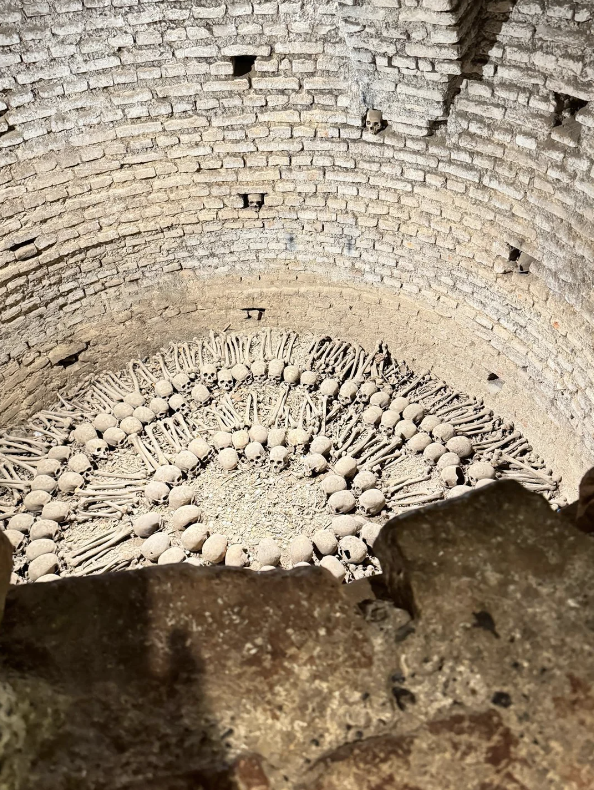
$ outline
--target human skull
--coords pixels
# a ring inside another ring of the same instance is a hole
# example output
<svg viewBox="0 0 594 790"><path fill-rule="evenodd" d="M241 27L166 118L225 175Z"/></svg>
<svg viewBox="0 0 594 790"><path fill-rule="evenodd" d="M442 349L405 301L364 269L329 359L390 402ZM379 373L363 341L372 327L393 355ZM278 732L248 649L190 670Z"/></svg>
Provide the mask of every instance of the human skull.
<svg viewBox="0 0 594 790"><path fill-rule="evenodd" d="M296 385L300 381L300 377L301 373L298 367L293 365L287 365L283 371L283 381L291 386Z"/></svg>
<svg viewBox="0 0 594 790"><path fill-rule="evenodd" d="M338 547L339 554L343 561L347 563L361 564L365 559L367 555L367 545L359 538L350 534L340 539Z"/></svg>
<svg viewBox="0 0 594 790"><path fill-rule="evenodd" d="M109 448L107 442L102 439L93 439L85 443L85 452L95 461L102 460L107 458Z"/></svg>
<svg viewBox="0 0 594 790"><path fill-rule="evenodd" d="M177 392L187 392L191 384L190 377L184 372L180 371L180 372L173 376L171 381L174 387Z"/></svg>
<svg viewBox="0 0 594 790"><path fill-rule="evenodd" d="M36 467L36 474L40 475L40 474L56 476L62 469L65 462L58 459L48 458L38 460Z"/></svg>
<svg viewBox="0 0 594 790"><path fill-rule="evenodd" d="M287 440L289 447L294 448L295 453L299 455L302 454L305 448L311 439L311 434L307 431L301 428L296 428L288 431L287 436Z"/></svg>
<svg viewBox="0 0 594 790"><path fill-rule="evenodd" d="M338 394L340 387L339 382L335 379L330 378L326 378L321 382L319 390L320 394L327 397L331 399L335 398Z"/></svg>
<svg viewBox="0 0 594 790"><path fill-rule="evenodd" d="M250 465L255 466L262 466L266 457L264 447L260 442L252 441L245 448L245 456Z"/></svg>
<svg viewBox="0 0 594 790"><path fill-rule="evenodd" d="M182 478L182 472L180 468L174 465L163 465L157 468L153 476L153 480L170 484L177 484L181 482Z"/></svg>
<svg viewBox="0 0 594 790"><path fill-rule="evenodd" d="M372 134L376 135L381 131L383 123L383 119L382 112L378 110L373 109L369 109L366 116L366 129Z"/></svg>
<svg viewBox="0 0 594 790"><path fill-rule="evenodd" d="M173 385L171 381L166 379L161 379L154 384L155 396L159 398L166 398L170 397L173 393L174 389Z"/></svg>
<svg viewBox="0 0 594 790"><path fill-rule="evenodd" d="M370 401L370 405L376 406L382 409L382 410L387 408L390 402L390 398L389 394L383 391L377 391L371 396Z"/></svg>
<svg viewBox="0 0 594 790"><path fill-rule="evenodd" d="M386 504L386 501L383 493L378 489L372 488L363 492L359 498L359 511L364 515L368 517L376 516L382 511Z"/></svg>
<svg viewBox="0 0 594 790"><path fill-rule="evenodd" d="M232 434L232 443L234 448L238 451L243 451L247 446L250 442L249 432L243 428L242 430L234 431Z"/></svg>
<svg viewBox="0 0 594 790"><path fill-rule="evenodd" d="M323 435L318 435L313 438L310 447L310 452L314 454L320 454L324 456L328 456L332 448L333 444L332 439Z"/></svg>
<svg viewBox="0 0 594 790"><path fill-rule="evenodd" d="M212 448L204 439L196 438L191 441L187 449L197 457L202 464L205 464L212 452Z"/></svg>
<svg viewBox="0 0 594 790"><path fill-rule="evenodd" d="M267 441L267 445L269 449L271 449L277 446L284 446L286 443L286 430L281 428L271 428L268 434Z"/></svg>
<svg viewBox="0 0 594 790"><path fill-rule="evenodd" d="M287 467L290 456L290 450L287 448L280 445L277 445L270 450L269 463L271 471L278 474Z"/></svg>
<svg viewBox="0 0 594 790"><path fill-rule="evenodd" d="M487 462L474 462L468 466L466 471L467 477L472 484L476 485L479 481L486 480L491 480L495 478L496 474L494 466Z"/></svg>
<svg viewBox="0 0 594 790"><path fill-rule="evenodd" d="M217 369L215 365L211 364L204 364L200 369L200 373L203 383L207 386L211 387L217 384Z"/></svg>
<svg viewBox="0 0 594 790"><path fill-rule="evenodd" d="M97 433L91 422L83 422L75 428L71 435L74 442L83 445L88 441L97 438Z"/></svg>
<svg viewBox="0 0 594 790"><path fill-rule="evenodd" d="M169 405L168 401L161 397L156 397L151 400L149 404L149 408L153 411L158 418L163 417L167 415L169 411Z"/></svg>
<svg viewBox="0 0 594 790"><path fill-rule="evenodd" d="M254 382L259 384L263 384L267 379L267 365L265 361L261 360L255 360L251 365L251 370Z"/></svg>
<svg viewBox="0 0 594 790"><path fill-rule="evenodd" d="M238 363L231 368L231 373L235 381L239 383L249 383L252 374L249 368L245 365L241 363Z"/></svg>
<svg viewBox="0 0 594 790"><path fill-rule="evenodd" d="M264 195L261 193L251 193L247 195L248 207L254 209L258 209L262 207L264 202Z"/></svg>
<svg viewBox="0 0 594 790"><path fill-rule="evenodd" d="M267 443L269 431L266 427L260 424L253 424L249 429L249 437L252 442L258 442L263 445Z"/></svg>
<svg viewBox="0 0 594 790"><path fill-rule="evenodd" d="M365 408L361 416L363 423L368 426L377 426L380 422L383 415L382 409L378 406L369 406Z"/></svg>
<svg viewBox="0 0 594 790"><path fill-rule="evenodd" d="M218 460L221 467L226 471L231 471L237 468L239 462L239 458L236 450L232 447L228 447L221 450L218 454Z"/></svg>
<svg viewBox="0 0 594 790"><path fill-rule="evenodd" d="M366 381L360 385L356 397L356 402L366 405L370 402L370 399L373 394L377 392L378 389L374 382Z"/></svg>
<svg viewBox="0 0 594 790"><path fill-rule="evenodd" d="M220 388L227 392L229 392L233 389L234 383L233 375L229 369L224 368L218 371L217 378L218 384Z"/></svg>
<svg viewBox="0 0 594 790"><path fill-rule="evenodd" d="M328 467L328 461L324 456L318 453L311 453L303 458L304 466L304 474L307 476L314 476L322 473L326 471Z"/></svg>
<svg viewBox="0 0 594 790"><path fill-rule="evenodd" d="M212 437L212 441L214 446L217 450L221 450L228 447L231 447L233 443L232 434L227 431L217 431Z"/></svg>
<svg viewBox="0 0 594 790"><path fill-rule="evenodd" d="M191 391L191 396L196 403L200 406L206 406L210 402L212 398L212 394L208 388L203 384L196 384Z"/></svg>
<svg viewBox="0 0 594 790"><path fill-rule="evenodd" d="M103 436L104 441L111 447L119 447L126 441L127 435L125 431L118 427L116 427L107 429L104 433Z"/></svg>
<svg viewBox="0 0 594 790"><path fill-rule="evenodd" d="M355 476L352 482L352 489L355 495L360 498L363 493L370 489L374 489L377 484L377 477L372 471L363 470Z"/></svg>
<svg viewBox="0 0 594 790"><path fill-rule="evenodd" d="M178 411L184 414L189 414L189 407L187 402L184 396L180 393L176 393L170 397L168 402L170 408L174 411Z"/></svg>
<svg viewBox="0 0 594 790"><path fill-rule="evenodd" d="M350 406L354 401L358 392L358 387L355 381L351 380L346 380L339 389L339 402L344 406Z"/></svg>
<svg viewBox="0 0 594 790"><path fill-rule="evenodd" d="M268 378L276 382L277 384L281 382L285 365L284 361L280 359L275 359L270 360L268 367Z"/></svg>
<svg viewBox="0 0 594 790"><path fill-rule="evenodd" d="M382 415L379 426L379 432L385 436L390 437L394 436L395 428L399 421L399 415L395 412L387 409Z"/></svg>
<svg viewBox="0 0 594 790"><path fill-rule="evenodd" d="M66 471L58 479L58 488L63 493L73 493L75 490L83 485L85 481L84 477L78 473L74 472L70 472Z"/></svg>
<svg viewBox="0 0 594 790"><path fill-rule="evenodd" d="M117 419L111 414L103 412L97 415L93 421L93 426L97 432L103 434L109 427L113 427L117 426Z"/></svg>
<svg viewBox="0 0 594 790"><path fill-rule="evenodd" d="M166 502L168 498L170 489L168 485L164 482L152 480L146 485L144 490L145 498L152 504L162 504Z"/></svg>
<svg viewBox="0 0 594 790"><path fill-rule="evenodd" d="M354 494L348 490L342 490L334 493L329 497L328 502L329 511L334 514L345 514L350 512L355 508L356 502Z"/></svg>
<svg viewBox="0 0 594 790"><path fill-rule="evenodd" d="M318 376L316 372L310 370L306 370L301 373L300 380L300 385L304 387L308 391L312 391L316 387Z"/></svg>

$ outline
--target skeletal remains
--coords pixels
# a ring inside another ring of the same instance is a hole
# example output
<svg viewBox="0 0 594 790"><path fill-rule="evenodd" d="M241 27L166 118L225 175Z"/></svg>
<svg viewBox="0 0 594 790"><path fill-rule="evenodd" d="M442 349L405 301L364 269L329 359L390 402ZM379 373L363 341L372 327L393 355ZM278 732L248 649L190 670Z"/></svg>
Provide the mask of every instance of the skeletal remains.
<svg viewBox="0 0 594 790"><path fill-rule="evenodd" d="M52 580L65 575L88 575L154 563L224 564L266 571L279 565L319 564L340 580L350 581L380 571L372 546L383 521L391 515L465 493L499 478L515 480L561 507L565 502L559 493L560 478L548 469L514 425L495 416L481 401L455 392L428 372L416 374L403 362L395 361L382 341L372 351L328 336L307 337L268 328L249 335L213 331L189 342L173 343L149 359L131 361L125 370L89 378L49 409L36 413L25 425L0 432L0 522L15 550L15 582ZM193 485L210 468L224 481L248 472L317 486L326 526L299 534L287 535L284 543L266 537L254 545L233 544L225 534L210 531L201 502L197 502Z"/></svg>

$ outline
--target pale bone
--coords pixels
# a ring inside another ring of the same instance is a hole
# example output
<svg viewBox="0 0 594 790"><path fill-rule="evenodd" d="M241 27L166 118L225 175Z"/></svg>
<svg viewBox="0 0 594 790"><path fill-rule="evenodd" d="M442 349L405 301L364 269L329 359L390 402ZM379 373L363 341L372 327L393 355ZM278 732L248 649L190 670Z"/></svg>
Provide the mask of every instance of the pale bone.
<svg viewBox="0 0 594 790"><path fill-rule="evenodd" d="M157 459L153 458L144 444L137 434L133 434L128 437L128 441L136 451L150 472L154 472L159 466L164 465ZM168 463L166 459L164 463Z"/></svg>
<svg viewBox="0 0 594 790"><path fill-rule="evenodd" d="M287 467L291 453L289 449L281 445L278 445L271 448L269 456L269 462L271 470L277 474Z"/></svg>
<svg viewBox="0 0 594 790"><path fill-rule="evenodd" d="M385 488L387 494L392 495L405 488L411 485L427 481L431 479L431 475L429 472L421 476L413 477L406 477L393 481L389 481Z"/></svg>
<svg viewBox="0 0 594 790"><path fill-rule="evenodd" d="M107 549L111 548L132 535L133 531L132 527L129 526L124 528L111 537L85 552L76 556L72 554L67 558L67 562L74 567L76 567L102 553Z"/></svg>

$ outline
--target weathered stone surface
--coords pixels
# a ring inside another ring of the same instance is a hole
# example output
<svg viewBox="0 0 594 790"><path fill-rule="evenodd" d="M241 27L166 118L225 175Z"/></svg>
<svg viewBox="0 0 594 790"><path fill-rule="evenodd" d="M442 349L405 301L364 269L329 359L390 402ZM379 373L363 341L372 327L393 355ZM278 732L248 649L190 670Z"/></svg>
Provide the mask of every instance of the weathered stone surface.
<svg viewBox="0 0 594 790"><path fill-rule="evenodd" d="M347 596L325 571L311 568L265 574L226 568L199 568L183 565L118 574L110 577L70 578L48 585L23 586L10 590L0 642L0 676L9 687L5 694L21 699L5 723L5 753L0 756L0 785L41 790L72 786L94 788L119 786L178 774L180 769L215 776L246 751L260 755L272 776L295 777L320 755L355 737L364 737L393 716L393 703L386 681L393 660L374 649L375 628L354 612ZM40 730L46 734L43 749L36 744ZM23 751L14 749L16 737L22 737ZM27 706L35 698L35 712Z"/></svg>
<svg viewBox="0 0 594 790"><path fill-rule="evenodd" d="M57 345L48 353L48 357L52 365L57 365L62 364L67 360L78 355L80 353L86 349L88 344L85 342L78 341L67 343Z"/></svg>
<svg viewBox="0 0 594 790"><path fill-rule="evenodd" d="M503 749L507 755L482 778L480 772L468 773L471 788L500 776L494 787L581 789L594 786L594 762L591 751L594 722L594 622L591 615L594 598L594 543L553 512L543 499L512 482L497 482L468 496L408 514L385 525L375 544L389 587L399 599L411 598L418 618L403 645L402 676L396 698L412 719L432 719L450 738L456 730L481 731L471 723L476 715L497 711L505 735L484 734L500 756ZM449 786L442 777L434 780L430 768L417 768L410 771L421 790L456 786L455 772ZM426 750L417 737L413 752ZM476 760L485 760L473 746ZM458 780L467 775L460 769Z"/></svg>

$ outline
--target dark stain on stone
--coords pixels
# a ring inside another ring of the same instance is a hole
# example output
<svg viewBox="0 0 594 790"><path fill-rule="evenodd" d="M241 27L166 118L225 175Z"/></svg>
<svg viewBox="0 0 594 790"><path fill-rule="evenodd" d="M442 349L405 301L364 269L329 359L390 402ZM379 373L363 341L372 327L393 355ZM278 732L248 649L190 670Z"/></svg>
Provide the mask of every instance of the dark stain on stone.
<svg viewBox="0 0 594 790"><path fill-rule="evenodd" d="M399 709L404 712L411 705L416 704L416 697L413 692L401 686L394 686L392 689L392 693L396 701L396 703Z"/></svg>
<svg viewBox="0 0 594 790"><path fill-rule="evenodd" d="M494 705L505 708L509 708L512 704L512 700L510 695L507 692L499 691L495 692L491 700Z"/></svg>
<svg viewBox="0 0 594 790"><path fill-rule="evenodd" d="M482 610L478 612L473 612L473 616L475 620L473 624L473 628L479 628L493 634L496 638L500 638L497 632L495 622L493 618L489 612L485 610Z"/></svg>

